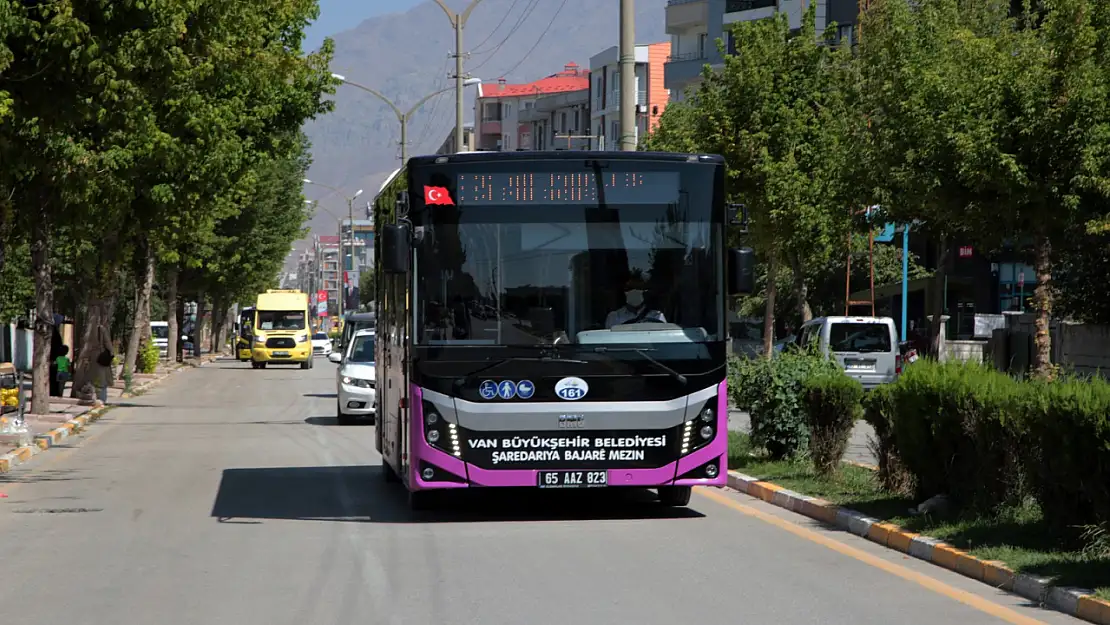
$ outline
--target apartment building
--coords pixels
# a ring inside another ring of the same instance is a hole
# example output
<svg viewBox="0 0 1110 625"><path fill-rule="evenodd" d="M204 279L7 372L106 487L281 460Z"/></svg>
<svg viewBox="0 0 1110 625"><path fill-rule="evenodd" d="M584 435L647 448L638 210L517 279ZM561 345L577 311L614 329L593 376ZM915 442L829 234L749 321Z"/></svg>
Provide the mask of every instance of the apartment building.
<svg viewBox="0 0 1110 625"><path fill-rule="evenodd" d="M531 105L522 109L519 114L520 123L530 125L531 149L538 150L590 150L590 103L589 86L578 90L543 95L537 97Z"/></svg>
<svg viewBox="0 0 1110 625"><path fill-rule="evenodd" d="M462 150L456 150L455 143L455 128L452 127L444 141L435 153L439 155L453 154L459 151L474 151L474 146L475 128L473 123L468 123L463 125L463 143Z"/></svg>
<svg viewBox="0 0 1110 625"><path fill-rule="evenodd" d="M352 309L358 307L357 290L362 272L371 270L374 260L374 225L372 220L366 219L349 220L345 219L341 223L341 227L343 248L342 253L344 273L342 282L345 288L344 295L345 309Z"/></svg>
<svg viewBox="0 0 1110 625"><path fill-rule="evenodd" d="M723 67L723 57L715 44L719 38L725 45L725 54L734 53L735 46L729 31L733 23L769 18L780 12L785 13L792 28L800 28L802 16L811 3L816 3L816 25L819 36L835 21L837 30L835 38L838 42L854 43L854 28L858 21L858 0L668 0L666 8L666 33L671 35L672 51L665 68L665 82L674 100L679 101L685 98L688 89L695 89L701 81L701 72L706 64L716 69Z"/></svg>
<svg viewBox="0 0 1110 625"><path fill-rule="evenodd" d="M837 32L835 36L835 40L852 43L858 15L858 0L725 0L725 10L722 20L725 31L733 23L767 18L773 16L777 12L786 13L790 28L800 28L803 15L811 3L815 3L815 13L816 27L819 37L831 24L836 23Z"/></svg>
<svg viewBox="0 0 1110 625"><path fill-rule="evenodd" d="M533 134L533 122L537 121L531 113L527 113L528 122L522 121L521 112L532 111L538 99L555 94L578 92L589 88L589 72L572 62L565 65L563 71L526 84L509 84L502 78L495 84L482 84L478 86L475 101L475 118L478 131L475 140L476 150L511 151L536 149Z"/></svg>
<svg viewBox="0 0 1110 625"><path fill-rule="evenodd" d="M590 58L590 114L594 137L591 142L592 149L618 149L621 134L620 117L621 82L618 46L613 46ZM636 103L636 137L644 137L655 128L670 99L664 78L666 62L672 52L672 41L635 46Z"/></svg>
<svg viewBox="0 0 1110 625"><path fill-rule="evenodd" d="M723 58L716 46L717 39L726 39L723 22L726 11L726 0L669 0L665 9L665 32L671 36L671 52L666 62L664 72L664 83L674 101L684 101L688 90L696 89L701 80L701 73L706 63L716 68L723 66ZM764 4L768 2L774 7L776 0L748 0L748 4ZM730 1L731 8L736 8L736 3Z"/></svg>
<svg viewBox="0 0 1110 625"><path fill-rule="evenodd" d="M315 291L326 291L328 299L328 315L338 314L338 305L340 293L339 236L335 235L314 235L312 249L317 277Z"/></svg>

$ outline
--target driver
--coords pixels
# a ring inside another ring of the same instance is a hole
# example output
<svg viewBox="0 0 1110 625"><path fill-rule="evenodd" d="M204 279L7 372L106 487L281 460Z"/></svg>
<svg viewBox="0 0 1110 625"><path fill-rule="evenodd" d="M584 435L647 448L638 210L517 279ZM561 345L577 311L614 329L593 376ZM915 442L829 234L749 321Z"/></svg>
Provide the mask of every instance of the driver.
<svg viewBox="0 0 1110 625"><path fill-rule="evenodd" d="M607 329L620 325L650 321L666 323L664 315L660 312L644 305L645 286L640 280L631 279L626 282L624 290L625 305L611 312L607 316L605 325Z"/></svg>

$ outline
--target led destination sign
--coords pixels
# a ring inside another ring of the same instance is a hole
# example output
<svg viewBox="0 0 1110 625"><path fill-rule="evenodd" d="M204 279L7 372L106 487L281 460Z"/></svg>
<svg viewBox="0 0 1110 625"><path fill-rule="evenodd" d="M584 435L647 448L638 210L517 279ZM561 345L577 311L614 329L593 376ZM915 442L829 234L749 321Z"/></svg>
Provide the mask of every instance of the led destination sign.
<svg viewBox="0 0 1110 625"><path fill-rule="evenodd" d="M459 174L457 181L457 200L459 205L503 205L600 204L669 204L678 202L680 189L678 172L604 172L599 175L585 171L550 173L507 173Z"/></svg>

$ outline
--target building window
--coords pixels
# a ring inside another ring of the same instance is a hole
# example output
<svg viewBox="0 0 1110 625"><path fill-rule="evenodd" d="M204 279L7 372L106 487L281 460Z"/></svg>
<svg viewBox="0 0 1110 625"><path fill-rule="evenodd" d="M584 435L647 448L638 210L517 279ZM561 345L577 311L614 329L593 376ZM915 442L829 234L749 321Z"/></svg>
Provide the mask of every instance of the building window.
<svg viewBox="0 0 1110 625"><path fill-rule="evenodd" d="M854 26L851 24L838 24L837 29L837 34L836 38L838 44L845 44L849 46L854 46Z"/></svg>
<svg viewBox="0 0 1110 625"><path fill-rule="evenodd" d="M706 58L707 33L699 33L697 42L697 58L701 59Z"/></svg>
<svg viewBox="0 0 1110 625"><path fill-rule="evenodd" d="M567 113L564 111L560 113L560 126L559 130L562 132L566 132L568 130L567 121Z"/></svg>

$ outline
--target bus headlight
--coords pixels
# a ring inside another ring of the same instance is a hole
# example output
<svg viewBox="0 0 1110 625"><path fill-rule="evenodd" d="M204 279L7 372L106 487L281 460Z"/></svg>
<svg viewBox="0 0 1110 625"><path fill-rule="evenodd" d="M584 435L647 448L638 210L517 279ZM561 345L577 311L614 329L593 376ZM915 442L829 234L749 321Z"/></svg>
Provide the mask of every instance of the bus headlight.
<svg viewBox="0 0 1110 625"><path fill-rule="evenodd" d="M457 457L462 456L459 430L456 424L447 422L430 402L424 401L423 404L425 438L429 445L439 450Z"/></svg>
<svg viewBox="0 0 1110 625"><path fill-rule="evenodd" d="M306 334L299 334L295 336L295 341L298 343L304 343L308 341L308 335Z"/></svg>
<svg viewBox="0 0 1110 625"><path fill-rule="evenodd" d="M683 424L680 442L680 455L686 455L710 443L717 436L717 412L715 407L718 399L714 397L708 401L695 418L691 419Z"/></svg>
<svg viewBox="0 0 1110 625"><path fill-rule="evenodd" d="M257 345L264 345L266 341L266 337L265 336L256 334L254 337L254 343Z"/></svg>

